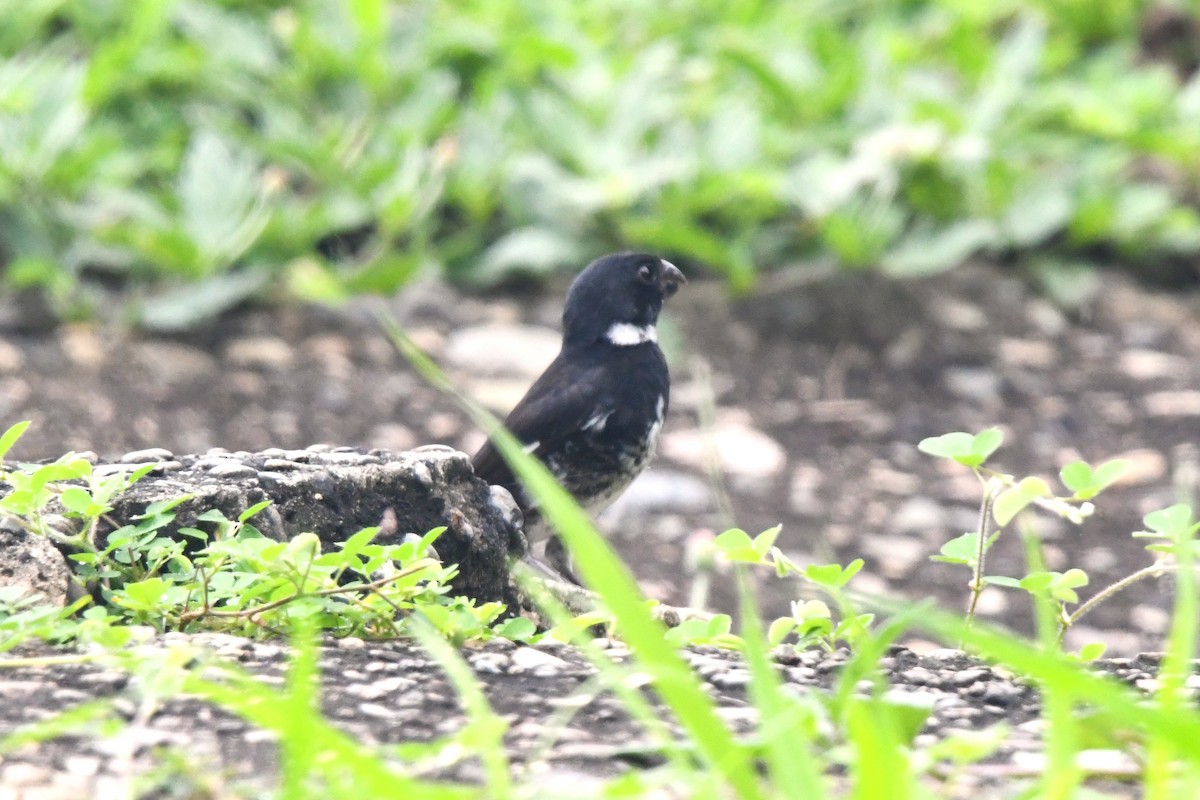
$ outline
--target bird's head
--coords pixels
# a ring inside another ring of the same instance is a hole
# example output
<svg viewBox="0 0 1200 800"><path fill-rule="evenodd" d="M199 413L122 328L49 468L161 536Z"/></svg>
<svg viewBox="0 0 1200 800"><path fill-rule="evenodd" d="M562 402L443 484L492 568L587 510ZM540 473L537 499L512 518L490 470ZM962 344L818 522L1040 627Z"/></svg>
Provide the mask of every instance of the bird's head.
<svg viewBox="0 0 1200 800"><path fill-rule="evenodd" d="M680 270L669 262L651 254L626 252L604 256L592 262L573 282L568 292L563 317L565 343L585 345L607 338L614 344L629 345L655 340L655 325L665 299L671 296L686 279Z"/></svg>

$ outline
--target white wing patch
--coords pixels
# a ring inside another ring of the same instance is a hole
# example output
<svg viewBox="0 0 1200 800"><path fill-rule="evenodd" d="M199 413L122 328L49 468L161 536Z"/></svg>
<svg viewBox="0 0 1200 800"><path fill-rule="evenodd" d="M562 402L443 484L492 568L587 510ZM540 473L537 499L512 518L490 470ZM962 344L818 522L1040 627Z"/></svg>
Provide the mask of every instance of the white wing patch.
<svg viewBox="0 0 1200 800"><path fill-rule="evenodd" d="M605 427L608 419L612 414L614 409L599 409L592 414L582 426L584 430L594 430L600 433Z"/></svg>
<svg viewBox="0 0 1200 800"><path fill-rule="evenodd" d="M522 449L526 454L530 454L534 453L538 449L540 445L540 441L536 440L525 445Z"/></svg>
<svg viewBox="0 0 1200 800"><path fill-rule="evenodd" d="M613 324L608 330L605 337L611 344L618 346L632 346L650 342L657 342L657 331L654 325L639 326L625 322L619 322Z"/></svg>
<svg viewBox="0 0 1200 800"><path fill-rule="evenodd" d="M656 418L649 431L648 436L648 449L651 454L656 448L657 440L664 421L664 413L665 399L661 394L656 402Z"/></svg>

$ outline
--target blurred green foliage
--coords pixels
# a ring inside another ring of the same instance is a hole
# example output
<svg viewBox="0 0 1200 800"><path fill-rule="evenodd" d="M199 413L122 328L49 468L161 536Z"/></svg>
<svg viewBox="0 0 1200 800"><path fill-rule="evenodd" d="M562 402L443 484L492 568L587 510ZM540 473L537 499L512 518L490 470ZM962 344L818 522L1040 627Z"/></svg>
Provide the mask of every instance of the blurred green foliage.
<svg viewBox="0 0 1200 800"><path fill-rule="evenodd" d="M1014 258L1060 275L1098 255L1136 265L1200 252L1200 80L1140 57L1138 36L1150 4L1136 0L877 0L790 2L634 1L594 3L299 0L288 5L234 0L0 0L0 262L7 287L42 287L63 315L113 311L102 286L121 285L128 318L153 327L187 326L255 293L331 299L358 291L391 291L420 269L440 269L458 279L480 282L577 264L604 250L630 246L656 250L719 272L736 288L748 288L759 270L827 261L907 275L935 273L977 254Z"/></svg>

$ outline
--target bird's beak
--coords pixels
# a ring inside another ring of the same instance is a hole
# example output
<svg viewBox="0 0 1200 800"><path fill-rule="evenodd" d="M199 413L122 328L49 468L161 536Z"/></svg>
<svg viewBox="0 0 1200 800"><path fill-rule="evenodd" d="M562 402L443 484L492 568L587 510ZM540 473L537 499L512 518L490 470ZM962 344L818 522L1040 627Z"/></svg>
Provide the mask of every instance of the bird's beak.
<svg viewBox="0 0 1200 800"><path fill-rule="evenodd" d="M683 273L673 264L665 260L661 260L662 268L659 277L659 285L665 297L670 297L675 293L680 285L686 283L687 280Z"/></svg>

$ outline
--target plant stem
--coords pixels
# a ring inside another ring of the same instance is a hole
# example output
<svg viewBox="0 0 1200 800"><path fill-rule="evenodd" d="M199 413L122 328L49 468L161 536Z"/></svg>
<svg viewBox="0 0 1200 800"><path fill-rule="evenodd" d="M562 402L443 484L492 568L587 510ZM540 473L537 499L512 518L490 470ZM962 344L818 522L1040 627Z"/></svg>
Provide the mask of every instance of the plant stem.
<svg viewBox="0 0 1200 800"><path fill-rule="evenodd" d="M979 522L977 530L978 536L976 559L974 567L972 581L970 585L971 595L968 607L965 628L969 629L973 623L979 598L984 587L983 577L987 546L987 540L989 535L992 516L992 508L996 494L996 486L993 481L989 480L984 483L984 494L981 504Z"/></svg>
<svg viewBox="0 0 1200 800"><path fill-rule="evenodd" d="M1120 591L1143 579L1162 576L1180 571L1180 566L1176 564L1161 563L1148 566L1133 573L1115 582L1093 596L1081 605L1068 617L1061 622L1058 640L1060 646L1068 629L1087 613L1099 604ZM1193 571L1200 572L1200 568L1193 568Z"/></svg>
<svg viewBox="0 0 1200 800"><path fill-rule="evenodd" d="M205 604L202 608L181 614L179 620L180 625L205 617L240 618L249 618L253 621L254 616L280 607L304 597L314 597L331 596L361 591L374 591L409 575L427 568L435 562L430 559L422 559L390 576L367 584L350 585L315 591L300 592L250 608L233 610L214 609Z"/></svg>

